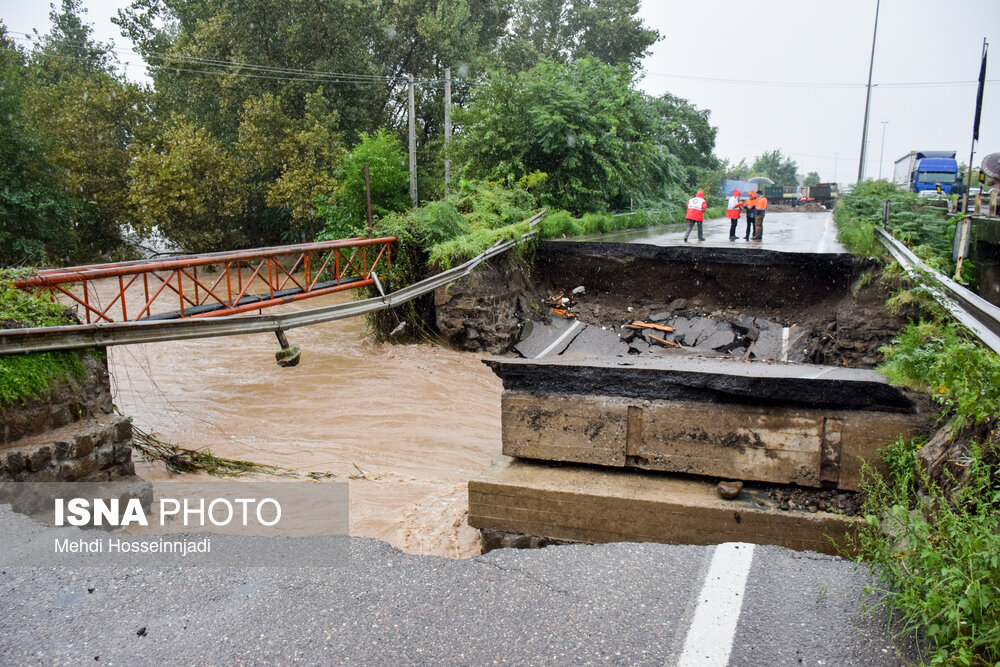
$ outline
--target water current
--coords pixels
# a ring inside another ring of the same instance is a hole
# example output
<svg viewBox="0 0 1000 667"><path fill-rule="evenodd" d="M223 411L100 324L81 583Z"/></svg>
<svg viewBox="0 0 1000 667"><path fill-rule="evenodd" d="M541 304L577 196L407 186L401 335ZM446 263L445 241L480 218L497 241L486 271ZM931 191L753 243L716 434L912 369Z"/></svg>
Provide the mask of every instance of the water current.
<svg viewBox="0 0 1000 667"><path fill-rule="evenodd" d="M115 404L141 428L171 443L190 449L209 448L217 455L310 472L331 474L325 479L350 482L350 534L384 540L407 552L461 558L480 553L479 533L467 525L467 481L500 455L500 382L481 361L482 355L459 352L431 343L400 345L373 342L362 318L353 318L287 331L289 341L302 349L302 362L295 368L279 368L273 357L279 347L273 334L243 335L109 348L109 360ZM349 292L313 298L266 312L312 308L353 299ZM148 479L164 480L172 477L161 462L137 461L137 473ZM98 290L106 295L118 287L110 282ZM207 484L218 479L201 473Z"/></svg>

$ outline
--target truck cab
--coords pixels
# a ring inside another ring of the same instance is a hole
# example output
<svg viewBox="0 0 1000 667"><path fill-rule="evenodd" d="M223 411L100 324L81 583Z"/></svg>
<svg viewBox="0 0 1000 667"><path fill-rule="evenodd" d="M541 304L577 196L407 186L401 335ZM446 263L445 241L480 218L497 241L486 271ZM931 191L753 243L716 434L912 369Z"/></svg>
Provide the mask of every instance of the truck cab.
<svg viewBox="0 0 1000 667"><path fill-rule="evenodd" d="M958 165L955 151L913 151L895 162L894 182L918 194L929 191L936 192L939 185L943 194L949 194L958 177Z"/></svg>

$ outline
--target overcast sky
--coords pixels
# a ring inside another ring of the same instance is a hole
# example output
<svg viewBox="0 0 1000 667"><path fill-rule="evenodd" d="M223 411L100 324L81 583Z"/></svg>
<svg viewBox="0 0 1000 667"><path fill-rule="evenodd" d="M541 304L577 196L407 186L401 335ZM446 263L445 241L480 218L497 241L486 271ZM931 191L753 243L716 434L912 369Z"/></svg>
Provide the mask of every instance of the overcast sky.
<svg viewBox="0 0 1000 667"><path fill-rule="evenodd" d="M652 95L668 91L712 112L712 124L718 127L717 154L734 162L778 147L798 162L800 174L816 170L824 181L853 182L857 175L876 0L771 0L767 2L643 0L641 16L664 36L645 61L645 77L640 86ZM957 150L961 162L968 162L978 73L984 36L992 48L975 164L986 154L1000 149L1000 0L881 0L875 55L866 176L877 178L884 130L883 177L890 177L894 160L911 150ZM48 4L37 0L0 0L0 16L12 32L49 31ZM131 46L109 20L125 0L82 0L98 41L113 40L121 50ZM119 53L130 77L141 78L144 68L137 56Z"/></svg>

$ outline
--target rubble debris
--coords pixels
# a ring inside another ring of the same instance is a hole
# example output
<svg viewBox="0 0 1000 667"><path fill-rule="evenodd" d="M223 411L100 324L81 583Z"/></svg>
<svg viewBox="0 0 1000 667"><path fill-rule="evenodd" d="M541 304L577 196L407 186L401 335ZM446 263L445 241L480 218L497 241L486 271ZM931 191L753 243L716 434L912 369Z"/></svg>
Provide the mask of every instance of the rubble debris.
<svg viewBox="0 0 1000 667"><path fill-rule="evenodd" d="M668 347L677 348L682 346L678 343L661 338L652 334L649 334L649 338L654 341L664 346Z"/></svg>
<svg viewBox="0 0 1000 667"><path fill-rule="evenodd" d="M716 490L719 496L724 499L734 499L738 497L743 487L743 481L721 481L716 485Z"/></svg>
<svg viewBox="0 0 1000 667"><path fill-rule="evenodd" d="M664 332L670 333L674 331L673 327L660 324L643 322L644 321L633 321L629 326L633 328L644 329L653 329Z"/></svg>

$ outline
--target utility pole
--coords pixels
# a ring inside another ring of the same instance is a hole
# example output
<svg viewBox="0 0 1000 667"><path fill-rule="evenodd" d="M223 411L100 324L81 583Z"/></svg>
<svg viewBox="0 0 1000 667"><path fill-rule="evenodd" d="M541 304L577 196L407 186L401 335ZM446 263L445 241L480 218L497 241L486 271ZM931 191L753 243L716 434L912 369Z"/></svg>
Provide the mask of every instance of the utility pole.
<svg viewBox="0 0 1000 667"><path fill-rule="evenodd" d="M870 64L867 88L867 92L863 128L863 132L857 183L863 183L864 177L867 136L868 129L872 82L872 78L875 46L876 44L877 28L880 0L877 0Z"/></svg>
<svg viewBox="0 0 1000 667"><path fill-rule="evenodd" d="M834 154L835 162L834 170L833 183L837 183L837 166L839 154L839 152L835 152Z"/></svg>
<svg viewBox="0 0 1000 667"><path fill-rule="evenodd" d="M366 205L368 228L368 234L369 238L373 238L373 221L371 200L370 175L369 165L366 163L364 166L364 173L366 197Z"/></svg>
<svg viewBox="0 0 1000 667"><path fill-rule="evenodd" d="M978 139L982 105L985 83L988 49L988 44L984 36L978 89L972 140L970 148L970 156L968 165L967 184L966 191L962 198L962 215L967 212L969 191L972 181L973 159L974 157L976 144Z"/></svg>
<svg viewBox="0 0 1000 667"><path fill-rule="evenodd" d="M886 126L889 121L881 121L882 127L882 137L880 157L879 168L879 175L878 177L881 181L882 173L882 168L884 156L884 146L885 134Z"/></svg>
<svg viewBox="0 0 1000 667"><path fill-rule="evenodd" d="M449 185L451 178L451 168L450 149L452 129L450 113L451 101L451 83L450 68L445 68L444 111L444 193L446 198L449 193Z"/></svg>
<svg viewBox="0 0 1000 667"><path fill-rule="evenodd" d="M410 188L411 203L415 209L418 205L417 179L416 166L416 145L415 122L414 81L413 74L408 74L408 118L409 152Z"/></svg>

